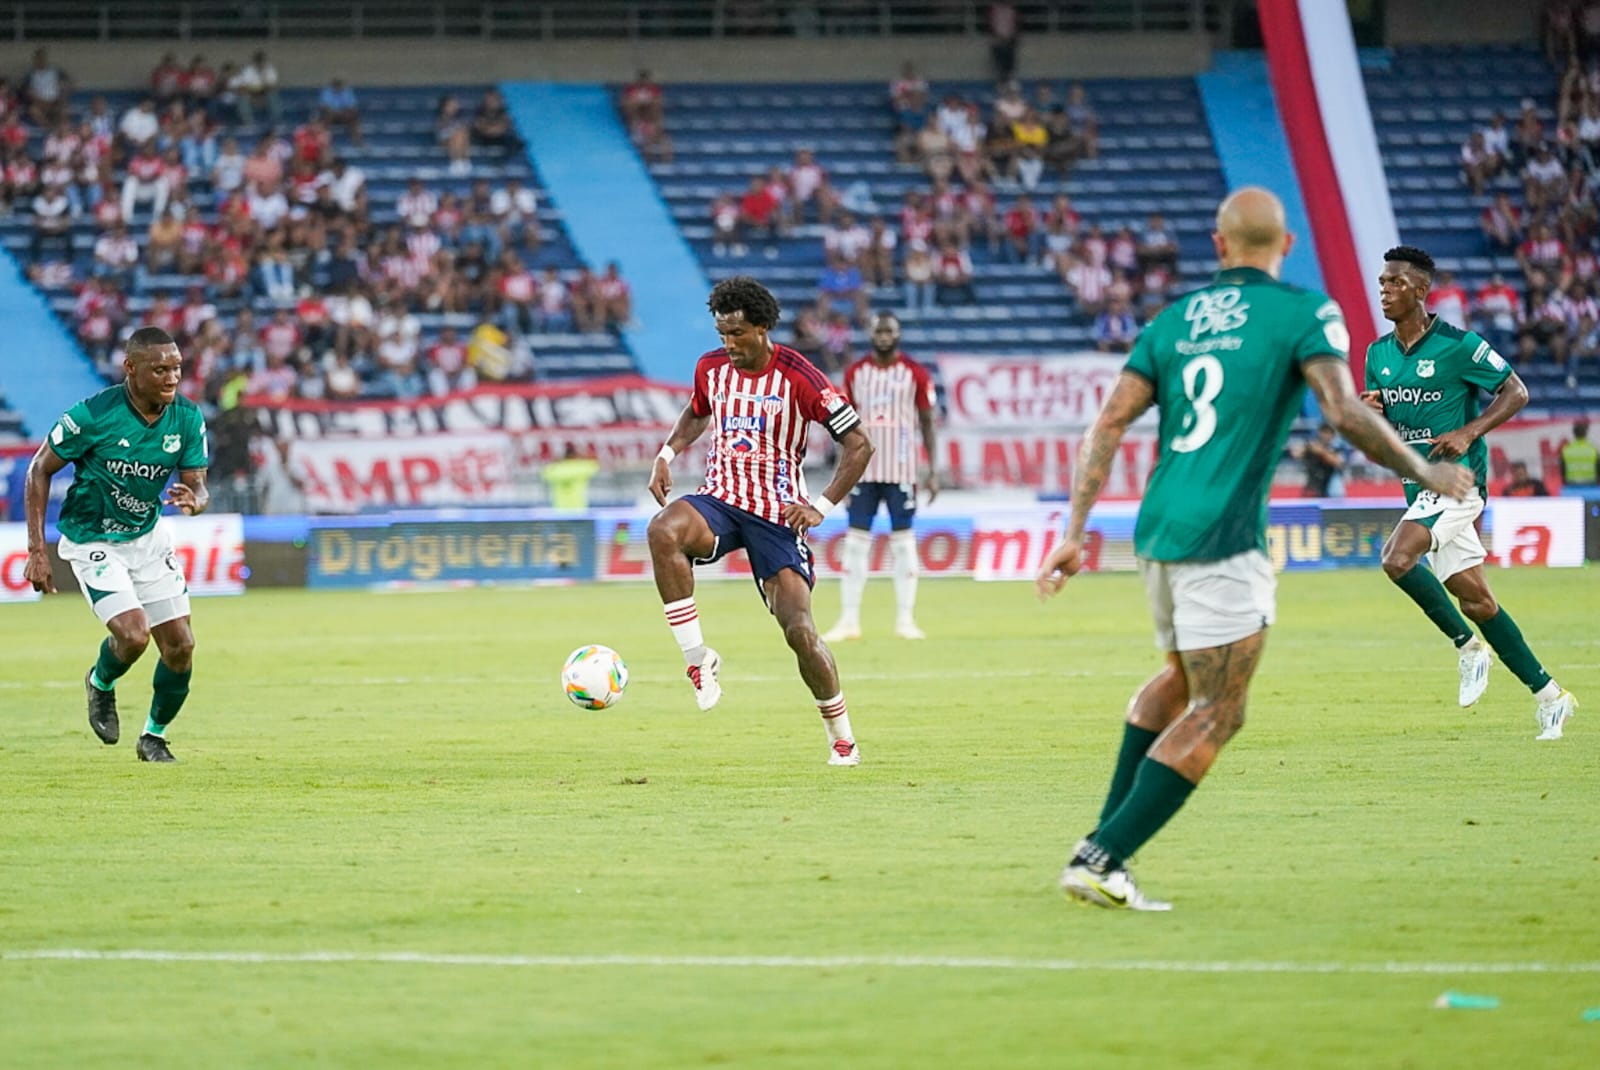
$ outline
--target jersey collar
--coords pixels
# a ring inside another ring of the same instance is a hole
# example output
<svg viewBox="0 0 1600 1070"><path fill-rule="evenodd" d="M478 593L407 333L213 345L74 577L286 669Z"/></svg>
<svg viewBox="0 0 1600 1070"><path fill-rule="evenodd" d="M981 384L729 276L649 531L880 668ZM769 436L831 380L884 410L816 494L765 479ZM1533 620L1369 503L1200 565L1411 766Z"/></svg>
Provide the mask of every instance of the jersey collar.
<svg viewBox="0 0 1600 1070"><path fill-rule="evenodd" d="M1414 355L1431 336L1440 321L1438 315L1431 315L1425 329L1413 344L1408 346L1401 341L1397 328L1394 334L1395 342L1401 354L1409 358Z"/></svg>
<svg viewBox="0 0 1600 1070"><path fill-rule="evenodd" d="M121 397L125 405L133 416L146 428L152 428L161 422L170 406L164 406L159 414L153 419L147 419L144 414L139 411L132 401L131 396L125 382L120 389Z"/></svg>
<svg viewBox="0 0 1600 1070"><path fill-rule="evenodd" d="M1272 283L1277 281L1269 273L1257 268L1246 266L1238 266L1219 270L1214 277L1214 282L1218 284L1227 284L1238 285L1263 282Z"/></svg>

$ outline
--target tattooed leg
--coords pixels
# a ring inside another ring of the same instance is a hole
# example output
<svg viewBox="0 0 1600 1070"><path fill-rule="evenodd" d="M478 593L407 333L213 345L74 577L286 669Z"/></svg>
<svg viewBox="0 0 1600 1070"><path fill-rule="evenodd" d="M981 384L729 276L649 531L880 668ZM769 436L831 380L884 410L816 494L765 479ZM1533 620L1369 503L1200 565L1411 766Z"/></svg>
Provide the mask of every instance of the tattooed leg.
<svg viewBox="0 0 1600 1070"><path fill-rule="evenodd" d="M1192 783L1198 783L1206 774L1222 748L1243 726L1249 684L1263 652L1266 634L1264 630L1230 645L1180 653L1189 687L1189 703L1183 714L1168 727L1150 750L1150 757L1174 770Z"/></svg>

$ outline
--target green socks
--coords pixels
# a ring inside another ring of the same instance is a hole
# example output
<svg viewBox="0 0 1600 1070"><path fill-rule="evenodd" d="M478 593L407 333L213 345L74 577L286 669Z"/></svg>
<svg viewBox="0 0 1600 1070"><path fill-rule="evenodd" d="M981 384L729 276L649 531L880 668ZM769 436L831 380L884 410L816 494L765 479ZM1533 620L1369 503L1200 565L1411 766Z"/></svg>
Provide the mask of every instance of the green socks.
<svg viewBox="0 0 1600 1070"><path fill-rule="evenodd" d="M153 697L145 732L159 736L163 735L166 727L176 716L187 698L192 671L176 672L158 660L153 677Z"/></svg>
<svg viewBox="0 0 1600 1070"><path fill-rule="evenodd" d="M1150 747L1158 737L1159 733L1125 722L1125 732L1107 796L1099 819L1102 827L1122 804L1134 784L1136 772Z"/></svg>
<svg viewBox="0 0 1600 1070"><path fill-rule="evenodd" d="M1445 588L1432 571L1421 565L1417 565L1393 582L1417 604L1431 621L1459 648L1473 637L1472 629L1450 598Z"/></svg>
<svg viewBox="0 0 1600 1070"><path fill-rule="evenodd" d="M91 678L92 685L102 691L113 691L115 681L123 675L132 667L132 663L125 663L116 658L109 636L102 642Z"/></svg>
<svg viewBox="0 0 1600 1070"><path fill-rule="evenodd" d="M1125 800L1091 838L1109 853L1113 867L1120 866L1157 833L1182 807L1196 786L1170 767L1147 757L1139 763L1132 787Z"/></svg>
<svg viewBox="0 0 1600 1070"><path fill-rule="evenodd" d="M1509 669L1535 694L1551 681L1551 677L1544 669L1525 641L1520 629L1508 612L1501 608L1494 617L1479 623L1484 637Z"/></svg>

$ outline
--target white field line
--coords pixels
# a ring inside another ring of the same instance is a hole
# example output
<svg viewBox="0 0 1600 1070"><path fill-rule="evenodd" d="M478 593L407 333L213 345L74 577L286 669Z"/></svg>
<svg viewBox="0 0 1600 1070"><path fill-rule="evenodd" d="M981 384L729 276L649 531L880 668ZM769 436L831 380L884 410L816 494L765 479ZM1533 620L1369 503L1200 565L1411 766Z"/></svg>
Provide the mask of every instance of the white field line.
<svg viewBox="0 0 1600 1070"><path fill-rule="evenodd" d="M304 952L119 950L69 948L0 950L0 961L124 962L241 965L384 965L561 969L600 968L811 970L849 969L1163 973L1194 974L1440 975L1600 975L1600 962L1404 962L1176 960L1096 960L999 957L885 956L568 955L456 954L413 951L373 952L309 951Z"/></svg>

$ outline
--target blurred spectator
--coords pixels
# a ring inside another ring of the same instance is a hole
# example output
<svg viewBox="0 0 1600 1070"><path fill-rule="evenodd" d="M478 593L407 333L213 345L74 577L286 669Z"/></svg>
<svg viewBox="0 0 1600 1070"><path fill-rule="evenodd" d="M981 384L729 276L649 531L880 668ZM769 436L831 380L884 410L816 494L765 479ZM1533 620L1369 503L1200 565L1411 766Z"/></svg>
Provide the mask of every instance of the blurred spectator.
<svg viewBox="0 0 1600 1070"><path fill-rule="evenodd" d="M818 366L831 379L838 381L852 356L853 336L850 317L843 311L835 310L825 315L822 331L822 344L819 354Z"/></svg>
<svg viewBox="0 0 1600 1070"><path fill-rule="evenodd" d="M1088 98L1087 90L1083 83L1079 82L1070 86L1064 111L1072 127L1072 145L1074 158L1094 159L1098 157L1098 120L1096 112Z"/></svg>
<svg viewBox="0 0 1600 1070"><path fill-rule="evenodd" d="M926 122L916 136L916 155L929 179L936 184L946 181L952 175L955 165L955 145L942 122Z"/></svg>
<svg viewBox="0 0 1600 1070"><path fill-rule="evenodd" d="M1438 275L1434 285L1430 290L1425 303L1427 312L1437 316L1446 323L1461 330L1468 330L1470 304L1466 291L1457 283L1453 271L1441 270Z"/></svg>
<svg viewBox="0 0 1600 1070"><path fill-rule="evenodd" d="M133 272L139 261L139 251L137 243L129 234L125 225L120 224L102 235L95 241L94 250L95 275L116 280L123 290L131 284Z"/></svg>
<svg viewBox="0 0 1600 1070"><path fill-rule="evenodd" d="M1491 250L1499 252L1511 252L1524 241L1523 212L1512 203L1508 194L1500 191L1482 213L1480 225Z"/></svg>
<svg viewBox="0 0 1600 1070"><path fill-rule="evenodd" d="M252 375L248 388L249 394L272 400L283 401L295 395L300 378L300 371L288 363L286 357L269 355L266 366Z"/></svg>
<svg viewBox="0 0 1600 1070"><path fill-rule="evenodd" d="M513 131L511 119L499 90L491 88L485 91L471 122L471 138L475 144L504 148L513 148L520 144Z"/></svg>
<svg viewBox="0 0 1600 1070"><path fill-rule="evenodd" d="M1125 298L1117 297L1109 302L1107 308L1096 317L1093 330L1097 350L1104 352L1125 353L1130 351L1139 330L1137 321L1129 309Z"/></svg>
<svg viewBox="0 0 1600 1070"><path fill-rule="evenodd" d="M936 296L935 263L927 244L922 244L908 250L903 268L905 279L904 283L907 318L914 318L920 314L930 312L934 309Z"/></svg>
<svg viewBox="0 0 1600 1070"><path fill-rule="evenodd" d="M916 138L926 123L928 100L928 84L918 73L914 64L908 61L902 65L900 77L891 83L889 91L890 101L896 124L895 149L897 160L902 163L912 163L916 157Z"/></svg>
<svg viewBox="0 0 1600 1070"><path fill-rule="evenodd" d="M621 277L619 264L611 260L602 276L595 280L595 292L602 315L604 326L625 327L632 322L631 291L627 281Z"/></svg>
<svg viewBox="0 0 1600 1070"><path fill-rule="evenodd" d="M1524 98L1521 103L1521 109L1511 134L1512 163L1519 165L1524 164L1533 157L1537 149L1544 141L1544 125L1538 114L1536 102L1531 98Z"/></svg>
<svg viewBox="0 0 1600 1070"><path fill-rule="evenodd" d="M1511 463L1510 478L1500 492L1503 496L1514 497L1526 497L1530 496L1541 497L1549 496L1549 491L1542 482L1531 475L1525 462L1517 461Z"/></svg>
<svg viewBox="0 0 1600 1070"><path fill-rule="evenodd" d="M824 225L830 223L837 205L837 198L830 186L826 171L815 159L811 149L800 149L795 152L794 159L787 177L791 196L791 219L796 224L803 223L807 216L807 207L814 204L816 217Z"/></svg>
<svg viewBox="0 0 1600 1070"><path fill-rule="evenodd" d="M776 242L782 233L778 203L774 200L761 176L752 176L749 187L739 202L739 225L746 241L753 241L757 233L764 233L769 243L766 253L769 259L775 258L777 254Z"/></svg>
<svg viewBox="0 0 1600 1070"><path fill-rule="evenodd" d="M277 306L287 306L295 301L297 293L296 279L286 251L281 249L270 252L263 252L257 262L251 281L255 294ZM285 308L281 307L277 310L282 313Z"/></svg>
<svg viewBox="0 0 1600 1070"><path fill-rule="evenodd" d="M505 186L491 193L489 208L498 229L498 239L504 245L518 245L530 251L536 251L541 243L537 197L533 190L524 186L520 179L510 177Z"/></svg>
<svg viewBox="0 0 1600 1070"><path fill-rule="evenodd" d="M1338 445L1335 429L1327 423L1321 423L1315 436L1305 443L1301 457L1306 471L1305 496L1315 498L1344 497L1343 476L1346 464L1345 458Z"/></svg>
<svg viewBox="0 0 1600 1070"><path fill-rule="evenodd" d="M1516 257L1523 271L1525 280L1532 286L1536 274L1546 279L1557 279L1563 274L1567 253L1565 243L1551 232L1549 226L1541 222L1533 225L1530 229L1528 238L1517 248Z"/></svg>
<svg viewBox="0 0 1600 1070"><path fill-rule="evenodd" d="M1463 145L1460 152L1460 164L1462 175L1474 196L1479 196L1483 194L1486 183L1499 172L1501 159L1487 149L1482 132L1474 130Z"/></svg>
<svg viewBox="0 0 1600 1070"><path fill-rule="evenodd" d="M641 69L634 80L622 92L621 108L630 136L646 159L669 164L673 156L673 143L666 130L662 89L652 79L649 71Z"/></svg>
<svg viewBox="0 0 1600 1070"><path fill-rule="evenodd" d="M996 81L1009 81L1014 75L1017 68L1020 33L1020 20L1016 7L1011 3L1002 1L989 4L986 19L990 51L991 73Z"/></svg>
<svg viewBox="0 0 1600 1070"><path fill-rule="evenodd" d="M361 120L357 96L352 88L340 77L335 77L319 92L318 103L321 120L329 127L344 127L352 143L358 146L362 144Z"/></svg>
<svg viewBox="0 0 1600 1070"><path fill-rule="evenodd" d="M1050 135L1037 113L1030 108L1011 127L1011 138L1015 145L1015 153L1012 164L1012 177L1019 181L1025 190L1032 190L1036 188L1042 176Z"/></svg>
<svg viewBox="0 0 1600 1070"><path fill-rule="evenodd" d="M30 68L24 76L19 87L21 100L25 104L29 120L41 128L48 128L66 116L72 85L70 77L61 69L50 64L46 48L37 48L33 55Z"/></svg>
<svg viewBox="0 0 1600 1070"><path fill-rule="evenodd" d="M218 73L207 64L203 55L195 54L183 74L184 93L189 104L197 109L202 116L209 119L210 106L218 90Z"/></svg>
<svg viewBox="0 0 1600 1070"><path fill-rule="evenodd" d="M816 362L820 359L820 354L826 342L825 338L827 317L825 310L820 309L816 303L802 308L795 320L793 328L793 347Z"/></svg>
<svg viewBox="0 0 1600 1070"><path fill-rule="evenodd" d="M1040 237L1040 218L1027 194L1021 194L1003 216L1004 240L1002 246L1007 261L1019 263L1034 263L1039 259Z"/></svg>
<svg viewBox="0 0 1600 1070"><path fill-rule="evenodd" d="M1092 257L1084 255L1084 243L1080 242L1074 254L1074 261L1068 270L1064 279L1080 311L1090 315L1098 315L1106 306L1109 296L1108 291L1113 281L1111 273L1102 261L1098 262Z"/></svg>
<svg viewBox="0 0 1600 1070"><path fill-rule="evenodd" d="M973 276L972 261L966 251L947 238L941 242L934 265L936 288L936 299L940 305L958 303L976 304L977 298L972 282Z"/></svg>
<svg viewBox="0 0 1600 1070"><path fill-rule="evenodd" d="M46 187L34 197L31 205L32 215L32 233L30 241L30 259L40 260L47 247L70 260L72 253L70 234L73 219L73 214L70 201L61 186L54 185Z"/></svg>
<svg viewBox="0 0 1600 1070"><path fill-rule="evenodd" d="M452 175L465 175L471 172L470 150L471 138L471 125L462 110L459 100L454 95L446 94L440 98L434 121L436 141L446 150L449 160L449 170Z"/></svg>
<svg viewBox="0 0 1600 1070"><path fill-rule="evenodd" d="M145 98L134 107L125 112L117 127L118 134L124 147L131 152L155 140L160 133L160 121L156 111L156 103L153 99Z"/></svg>
<svg viewBox="0 0 1600 1070"><path fill-rule="evenodd" d="M148 271L158 274L176 270L183 245L184 226L173 214L169 206L153 221L146 236L145 264Z"/></svg>
<svg viewBox="0 0 1600 1070"><path fill-rule="evenodd" d="M1521 295L1513 288L1506 284L1501 275L1495 274L1477 293L1472 303L1474 314L1474 328L1499 351L1510 352L1521 320L1522 308Z"/></svg>
<svg viewBox="0 0 1600 1070"><path fill-rule="evenodd" d="M467 390L476 384L476 377L468 361L468 347L459 340L455 328L447 326L441 330L438 340L426 351L426 378L430 394L437 396L460 390Z"/></svg>
<svg viewBox="0 0 1600 1070"><path fill-rule="evenodd" d="M897 236L881 217L875 217L870 226L867 243L860 256L858 262L862 270L864 281L869 288L890 288L896 285L895 252L898 242Z"/></svg>
<svg viewBox="0 0 1600 1070"><path fill-rule="evenodd" d="M542 474L549 489L550 507L557 510L580 511L587 509L589 502L588 489L590 483L599 470L599 463L593 456L581 456L573 444L569 443L565 447L563 459L545 464Z"/></svg>
<svg viewBox="0 0 1600 1070"><path fill-rule="evenodd" d="M735 256L744 256L745 249L741 239L739 203L731 193L723 193L711 203L710 208L713 236L713 254L720 257L731 253Z"/></svg>
<svg viewBox="0 0 1600 1070"><path fill-rule="evenodd" d="M1594 486L1600 479L1600 453L1587 437L1590 427L1588 418L1579 418L1572 424L1572 437L1562 445L1560 452L1562 483L1567 486Z"/></svg>
<svg viewBox="0 0 1600 1070"><path fill-rule="evenodd" d="M1560 160L1555 157L1548 145L1540 143L1523 170L1525 205L1534 216L1542 215L1547 208L1557 207L1565 195L1566 183L1566 171Z"/></svg>
<svg viewBox="0 0 1600 1070"><path fill-rule="evenodd" d="M571 291L554 266L546 268L538 285L539 326L542 331L549 332L570 331L573 327L573 312Z"/></svg>
<svg viewBox="0 0 1600 1070"><path fill-rule="evenodd" d="M860 269L844 258L842 254L835 253L829 256L827 265L819 277L817 285L820 296L825 300L830 313L841 313L859 320L865 316L868 302Z"/></svg>
<svg viewBox="0 0 1600 1070"><path fill-rule="evenodd" d="M275 125L281 121L278 73L264 51L256 51L249 62L232 77L230 87L236 95L235 103L240 121L247 124L254 124L257 111L264 111L269 122Z"/></svg>
<svg viewBox="0 0 1600 1070"><path fill-rule="evenodd" d="M186 77L183 67L179 64L175 53L167 52L153 70L150 77L150 92L157 103L164 104L181 98L185 95Z"/></svg>
<svg viewBox="0 0 1600 1070"><path fill-rule="evenodd" d="M512 378L515 372L515 355L509 345L510 339L507 334L488 321L482 321L473 331L468 340L468 362L478 379L488 382L501 382Z"/></svg>

